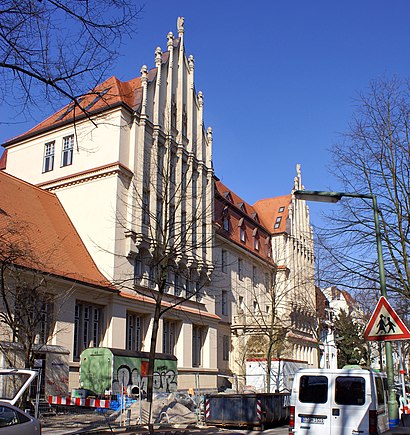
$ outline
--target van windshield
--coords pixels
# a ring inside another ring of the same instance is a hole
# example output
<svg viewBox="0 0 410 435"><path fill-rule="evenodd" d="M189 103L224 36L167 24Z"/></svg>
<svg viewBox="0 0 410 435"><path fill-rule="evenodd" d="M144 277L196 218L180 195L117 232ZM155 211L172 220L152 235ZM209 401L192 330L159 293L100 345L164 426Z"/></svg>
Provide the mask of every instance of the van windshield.
<svg viewBox="0 0 410 435"><path fill-rule="evenodd" d="M365 379L361 377L342 376L344 377L337 377L335 385L335 402L340 405L363 405L365 402Z"/></svg>
<svg viewBox="0 0 410 435"><path fill-rule="evenodd" d="M305 375L300 378L299 395L299 401L306 403L327 403L328 385L328 380L326 376L319 376Z"/></svg>

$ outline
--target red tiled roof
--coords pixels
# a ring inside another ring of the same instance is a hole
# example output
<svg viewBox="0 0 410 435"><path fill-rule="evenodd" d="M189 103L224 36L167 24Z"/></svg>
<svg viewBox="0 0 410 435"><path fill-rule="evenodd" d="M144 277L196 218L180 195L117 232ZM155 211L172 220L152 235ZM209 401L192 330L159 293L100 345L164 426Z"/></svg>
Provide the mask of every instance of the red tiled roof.
<svg viewBox="0 0 410 435"><path fill-rule="evenodd" d="M7 165L7 156L8 150L6 149L3 153L0 159L0 170L5 170Z"/></svg>
<svg viewBox="0 0 410 435"><path fill-rule="evenodd" d="M73 108L72 103L67 105L28 131L16 137L7 140L2 146L6 147L27 138L32 137L43 132L83 119L87 116L91 116L118 106L124 105L134 111L139 111L142 100L142 89L140 77L123 82L114 76L112 76L83 96L80 102L81 108L77 106ZM148 83L152 82L156 78L157 72L156 67L148 71ZM169 52L167 51L162 54L162 64L166 64L169 59ZM173 47L178 49L180 42L180 38L175 38L173 42ZM97 98L101 93L105 93L101 98ZM86 114L80 109L82 108L86 110ZM72 106L73 110L67 112Z"/></svg>
<svg viewBox="0 0 410 435"><path fill-rule="evenodd" d="M13 254L13 263L21 266L85 283L104 287L110 290L114 290L98 269L92 259L58 199L54 194L50 193L3 172L0 172L0 235L1 243L0 252Z"/></svg>
<svg viewBox="0 0 410 435"><path fill-rule="evenodd" d="M237 195L226 187L223 183L216 179L215 182L215 222L221 226L220 234L255 255L268 261L273 261L271 256L270 233L259 219L256 210ZM229 211L230 231L228 232L223 230L223 217L225 208L228 207ZM245 235L245 240L241 240L239 228L243 228ZM254 237L258 237L260 247L256 250Z"/></svg>
<svg viewBox="0 0 410 435"><path fill-rule="evenodd" d="M245 210L245 214L246 214L251 218L252 214L257 212L256 211L253 206L247 203L241 198L228 188L220 181L216 179L215 185L216 189L219 193L219 194L229 200L230 199L226 198L227 194L232 200L232 202L236 207L241 208L241 206L243 206Z"/></svg>
<svg viewBox="0 0 410 435"><path fill-rule="evenodd" d="M291 203L291 194L287 195L271 198L261 200L256 202L253 206L257 212L261 221L266 228L273 233L279 233L286 232L286 224L288 217L289 212L288 208ZM275 227L275 223L278 217L282 217L278 228L273 228ZM280 207L284 207L284 212L279 212Z"/></svg>
<svg viewBox="0 0 410 435"><path fill-rule="evenodd" d="M4 147L26 138L34 136L42 132L46 131L80 120L86 116L80 108L84 108L89 116L101 112L120 105L124 105L128 107L132 110L138 110L140 106L142 98L142 90L140 77L124 82L112 76L87 94L83 98L80 103L80 107L73 107L71 103L55 113L25 133L9 140L3 144ZM156 67L148 73L148 80L152 80L156 74Z"/></svg>

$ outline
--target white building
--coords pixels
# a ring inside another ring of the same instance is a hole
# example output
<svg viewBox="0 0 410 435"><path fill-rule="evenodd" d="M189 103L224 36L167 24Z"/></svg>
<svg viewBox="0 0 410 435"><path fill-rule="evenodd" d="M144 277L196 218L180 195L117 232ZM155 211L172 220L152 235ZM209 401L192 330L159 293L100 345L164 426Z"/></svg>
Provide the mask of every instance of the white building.
<svg viewBox="0 0 410 435"><path fill-rule="evenodd" d="M245 375L245 358L266 356L265 341L270 322L274 317L275 355L314 366L318 364L313 273L313 243L308 206L290 195L258 201L252 207L214 178L212 162L212 130L204 128L204 94L196 92L194 78L195 69L194 58L185 54L184 39L184 19L178 18L178 37L169 32L165 51L158 47L154 54L155 68L142 67L138 78L123 82L114 77L109 78L81 100L80 105L70 104L25 133L6 142L0 166L4 171L56 195L100 272L121 291L117 296L100 304L90 292L87 297L88 310L83 309L83 297L75 298L67 321L72 331L84 324L86 313L102 313L101 332L97 341L84 341L82 346L102 346L133 350L148 350L153 326L152 316L155 299L159 292L159 271L154 266L159 244L169 260L166 266L166 288L162 306L168 308L160 321L156 352L174 353L178 360L179 388L193 387L196 374L201 374L201 388L215 388L233 374ZM63 345L70 351L70 376L74 385L78 369L78 350L70 337ZM299 165L293 188L302 189Z"/></svg>
<svg viewBox="0 0 410 435"><path fill-rule="evenodd" d="M72 104L60 110L29 131L3 144L6 150L2 160L6 172L56 194L100 271L121 288L122 301L109 308L107 330L99 345L118 348L132 348L148 350L152 325L152 295L156 290L152 256L158 244L158 234L168 230L167 250L175 250L163 304L180 304L185 297L200 285L201 298L194 298L168 311L160 321L157 351L173 353L178 357L180 388L194 386L194 373L200 372L202 387L215 387L217 380L217 326L219 318L215 314L214 298L208 284L212 269L212 130L204 126L202 93L194 89L194 57L185 55L184 38L184 19L178 18L178 37L169 32L165 53L158 46L154 56L155 68L142 67L140 76L124 83L114 77L109 78L80 102L88 116ZM139 329L137 341L128 340L126 332L132 327ZM71 354L71 365L75 366L75 355Z"/></svg>

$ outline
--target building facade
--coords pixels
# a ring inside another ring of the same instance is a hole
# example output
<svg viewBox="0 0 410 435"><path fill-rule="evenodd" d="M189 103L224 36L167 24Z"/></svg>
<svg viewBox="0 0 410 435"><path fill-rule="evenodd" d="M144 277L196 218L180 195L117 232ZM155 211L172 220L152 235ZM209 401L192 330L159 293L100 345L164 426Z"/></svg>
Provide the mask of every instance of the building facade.
<svg viewBox="0 0 410 435"><path fill-rule="evenodd" d="M193 56L186 56L184 42L184 19L178 18L177 37L168 33L165 51L158 47L154 54L155 68L141 67L140 77L124 82L112 76L75 104L69 104L27 132L6 142L0 164L2 170L53 195L59 200L101 276L115 288L115 293L104 299L97 298L93 291L73 295L65 323L72 335L55 335L69 353L71 386L78 386L78 355L85 346L103 346L131 350L149 350L155 304L160 300L163 314L159 322L157 352L172 353L178 358L179 388L193 387L198 373L202 389L231 386L233 377L245 376L247 358L285 358L318 365L313 272L313 238L306 204L290 195L258 201L252 207L214 177L212 161L212 128L205 128L203 93L196 91L194 79L195 65ZM90 318L98 330L98 340L78 341L89 326ZM302 189L299 166L293 189Z"/></svg>

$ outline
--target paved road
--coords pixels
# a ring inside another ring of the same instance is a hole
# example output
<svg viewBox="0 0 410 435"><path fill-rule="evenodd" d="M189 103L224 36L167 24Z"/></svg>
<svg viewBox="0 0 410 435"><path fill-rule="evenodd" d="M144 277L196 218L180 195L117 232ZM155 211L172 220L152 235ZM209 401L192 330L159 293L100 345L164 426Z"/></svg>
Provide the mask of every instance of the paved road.
<svg viewBox="0 0 410 435"><path fill-rule="evenodd" d="M230 435L238 435L242 434L251 435L259 435L263 434L270 435L288 435L288 426L283 426L281 427L273 428L262 431L258 431L242 429L209 427L203 428L175 429L160 430L156 431L156 434L161 435L185 435L198 434L209 435L213 434ZM70 435L79 434L85 435L87 432L69 430L62 428L43 428L42 434L57 435ZM135 432L131 431L127 432L127 435L146 435L148 431L140 430ZM87 433L100 434L108 433L112 434L113 432L106 430L108 431L90 432ZM120 434L125 432L114 430L114 435L115 434Z"/></svg>

